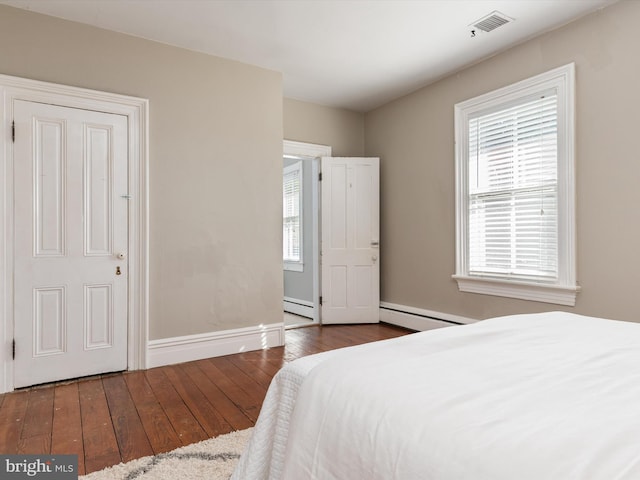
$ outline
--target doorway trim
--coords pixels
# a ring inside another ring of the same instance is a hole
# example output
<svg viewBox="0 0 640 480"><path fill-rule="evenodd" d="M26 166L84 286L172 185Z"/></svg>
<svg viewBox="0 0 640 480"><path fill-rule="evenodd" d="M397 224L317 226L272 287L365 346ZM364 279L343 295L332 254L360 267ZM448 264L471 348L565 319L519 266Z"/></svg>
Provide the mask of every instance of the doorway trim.
<svg viewBox="0 0 640 480"><path fill-rule="evenodd" d="M313 322L316 324L321 323L320 310L320 233L320 203L319 192L320 158L324 156L328 157L332 156L332 147L330 146L287 140L283 140L283 155L301 158L312 161L312 229L315 233L312 238L312 261L314 266L313 285Z"/></svg>
<svg viewBox="0 0 640 480"><path fill-rule="evenodd" d="M129 240L128 253L129 261L127 366L129 370L143 369L147 367L148 322L148 290L149 268L148 257L149 207L148 169L149 103L146 99L4 75L0 75L0 117L4 133L0 135L0 189L0 210L2 214L0 225L0 318L0 344L3 348L0 358L0 393L12 391L14 387L12 344L14 336L14 307L13 300L14 256L13 151L12 130L13 106L15 99L123 115L128 118L128 143L129 205L128 216Z"/></svg>

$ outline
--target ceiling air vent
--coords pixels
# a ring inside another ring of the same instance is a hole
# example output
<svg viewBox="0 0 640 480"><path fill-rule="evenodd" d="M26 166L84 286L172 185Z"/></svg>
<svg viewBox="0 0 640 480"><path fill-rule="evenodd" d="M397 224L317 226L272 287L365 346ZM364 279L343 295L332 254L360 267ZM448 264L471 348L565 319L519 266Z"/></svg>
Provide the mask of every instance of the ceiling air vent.
<svg viewBox="0 0 640 480"><path fill-rule="evenodd" d="M495 11L490 14L473 23L471 26L477 29L481 30L485 32L489 32L509 22L513 21L513 19L497 11Z"/></svg>

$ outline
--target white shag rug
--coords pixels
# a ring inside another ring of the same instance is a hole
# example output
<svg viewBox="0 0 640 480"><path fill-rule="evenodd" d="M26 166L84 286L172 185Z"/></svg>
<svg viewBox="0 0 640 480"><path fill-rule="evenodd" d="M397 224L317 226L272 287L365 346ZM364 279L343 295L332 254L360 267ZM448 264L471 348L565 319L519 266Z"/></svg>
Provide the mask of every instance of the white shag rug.
<svg viewBox="0 0 640 480"><path fill-rule="evenodd" d="M145 457L111 467L79 477L83 480L174 480L178 479L201 480L225 480L229 479L250 436L252 428L223 435L165 453L152 456Z"/></svg>

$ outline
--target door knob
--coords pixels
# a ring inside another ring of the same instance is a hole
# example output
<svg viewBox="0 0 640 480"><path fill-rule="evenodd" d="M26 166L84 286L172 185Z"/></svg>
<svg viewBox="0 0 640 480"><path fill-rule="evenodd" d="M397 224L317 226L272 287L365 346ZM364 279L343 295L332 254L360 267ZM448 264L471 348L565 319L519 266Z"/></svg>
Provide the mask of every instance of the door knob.
<svg viewBox="0 0 640 480"><path fill-rule="evenodd" d="M126 253L121 252L117 254L117 258L122 260L126 258Z"/></svg>

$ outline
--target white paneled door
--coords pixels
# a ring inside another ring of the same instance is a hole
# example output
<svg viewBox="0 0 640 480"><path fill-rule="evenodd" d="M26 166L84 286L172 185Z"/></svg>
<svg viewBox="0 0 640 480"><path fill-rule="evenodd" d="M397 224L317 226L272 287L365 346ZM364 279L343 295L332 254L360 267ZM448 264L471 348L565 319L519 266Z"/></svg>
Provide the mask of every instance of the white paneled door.
<svg viewBox="0 0 640 480"><path fill-rule="evenodd" d="M379 323L379 158L352 158L322 157L321 203L321 276L322 294L321 323Z"/></svg>
<svg viewBox="0 0 640 480"><path fill-rule="evenodd" d="M16 388L47 382L125 369L127 365L128 263L127 173L128 160L127 117L119 115L24 101L15 101L14 184L15 233L14 246L14 327L15 345L14 384Z"/></svg>

